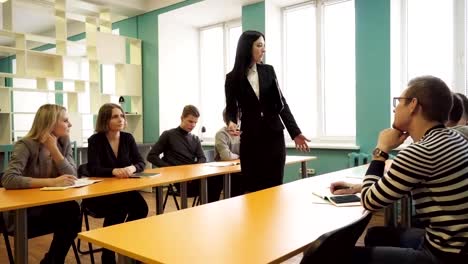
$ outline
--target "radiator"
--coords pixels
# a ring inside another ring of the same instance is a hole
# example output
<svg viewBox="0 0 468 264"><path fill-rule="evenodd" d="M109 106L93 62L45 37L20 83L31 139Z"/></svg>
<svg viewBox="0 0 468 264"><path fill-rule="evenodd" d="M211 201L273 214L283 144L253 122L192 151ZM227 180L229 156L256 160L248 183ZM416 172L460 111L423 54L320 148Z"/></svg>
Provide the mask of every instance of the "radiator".
<svg viewBox="0 0 468 264"><path fill-rule="evenodd" d="M369 163L372 159L372 157L370 154L364 153L359 153L353 152L348 154L348 167L353 167Z"/></svg>

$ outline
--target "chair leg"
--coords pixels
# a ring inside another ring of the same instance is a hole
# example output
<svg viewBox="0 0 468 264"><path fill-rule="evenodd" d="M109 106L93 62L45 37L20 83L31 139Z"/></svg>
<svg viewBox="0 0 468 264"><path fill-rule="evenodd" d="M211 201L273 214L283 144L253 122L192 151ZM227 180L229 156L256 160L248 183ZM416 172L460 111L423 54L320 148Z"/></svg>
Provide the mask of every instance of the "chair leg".
<svg viewBox="0 0 468 264"><path fill-rule="evenodd" d="M177 199L176 195L177 197L176 191L174 191L174 186L175 185L169 184L168 191L167 195L169 195L169 191L172 196L177 210L180 210L179 204L177 200Z"/></svg>
<svg viewBox="0 0 468 264"><path fill-rule="evenodd" d="M81 250L80 245L80 240L78 240L78 252L84 255L86 254L90 254L91 263L93 264L95 263L94 258L94 253L103 251L102 250L102 248L94 249L93 248L91 243L88 243L88 249L87 251L83 250ZM82 214L83 219L84 217L85 222L85 226L87 231L91 230L90 229L88 215L84 213L84 211L82 208L83 213Z"/></svg>
<svg viewBox="0 0 468 264"><path fill-rule="evenodd" d="M199 196L195 196L193 201L192 206L193 207L199 204Z"/></svg>
<svg viewBox="0 0 468 264"><path fill-rule="evenodd" d="M166 194L164 198L163 205L163 212L164 212L168 198L169 197L170 189L170 187L171 189L170 184L167 189Z"/></svg>
<svg viewBox="0 0 468 264"><path fill-rule="evenodd" d="M12 251L11 246L9 239L9 235L8 234L6 225L3 217L3 213L0 213L0 229L2 230L3 238L4 236L5 246L7 251L9 262L10 264L14 264L14 259Z"/></svg>
<svg viewBox="0 0 468 264"><path fill-rule="evenodd" d="M3 233L5 244L8 256L9 262L10 264L14 264L14 259L12 251L11 246L7 232L4 229ZM0 217L2 217L1 215Z"/></svg>
<svg viewBox="0 0 468 264"><path fill-rule="evenodd" d="M73 240L72 247L76 260L77 264L81 264L80 257L78 253L77 247L74 241Z"/></svg>

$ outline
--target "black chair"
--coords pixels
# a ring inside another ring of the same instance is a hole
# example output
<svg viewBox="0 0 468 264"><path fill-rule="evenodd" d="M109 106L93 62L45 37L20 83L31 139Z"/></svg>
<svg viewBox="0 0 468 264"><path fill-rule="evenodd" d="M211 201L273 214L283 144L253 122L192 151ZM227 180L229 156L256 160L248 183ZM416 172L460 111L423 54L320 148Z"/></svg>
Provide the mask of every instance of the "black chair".
<svg viewBox="0 0 468 264"><path fill-rule="evenodd" d="M356 243L359 238L367 226L373 215L369 212L365 212L363 216L358 220L346 226L327 233L323 235L313 242L305 252L301 264L320 263L337 264L346 263L350 260Z"/></svg>
<svg viewBox="0 0 468 264"><path fill-rule="evenodd" d="M177 200L177 196L180 196L180 194L177 190L173 184L169 184L167 190L163 203L163 211L164 211L169 195L171 195L172 196L177 209L178 210L180 210L179 204ZM212 150L204 150L204 154L206 158L206 162L211 162L215 161L215 153L214 149ZM192 205L192 207L196 206L201 204L200 196L198 194L196 197L195 195Z"/></svg>
<svg viewBox="0 0 468 264"><path fill-rule="evenodd" d="M85 221L86 232L90 230L88 215L89 216L96 218L104 218L105 216L97 214L93 212L86 207L86 203L81 202L81 221ZM95 262L94 257L94 253L100 252L104 249L101 248L93 249L92 244L88 242L88 250L82 250L81 247L81 241L79 238L77 244L77 249L79 253L84 255L88 254L90 255L91 263L94 264ZM89 173L87 169L87 163L83 164L81 164L78 168L78 172L77 170L78 177L88 177Z"/></svg>
<svg viewBox="0 0 468 264"><path fill-rule="evenodd" d="M180 196L179 192L178 192L173 184L169 184L167 187L167 191L163 202L163 212L164 210L169 196L170 194L173 198L175 205L178 211L179 210L180 210L179 204L177 200L177 196Z"/></svg>
<svg viewBox="0 0 468 264"><path fill-rule="evenodd" d="M9 240L9 236L14 236L14 232L9 232L5 222L4 219L4 214L2 211L0 214L0 229L3 235L7 252L10 264L15 264L14 257L12 252L11 245ZM52 231L50 230L44 230L37 234L32 234L28 233L28 239L34 238L40 236L52 233ZM74 253L77 264L81 263L76 244L73 242L72 244L72 248Z"/></svg>

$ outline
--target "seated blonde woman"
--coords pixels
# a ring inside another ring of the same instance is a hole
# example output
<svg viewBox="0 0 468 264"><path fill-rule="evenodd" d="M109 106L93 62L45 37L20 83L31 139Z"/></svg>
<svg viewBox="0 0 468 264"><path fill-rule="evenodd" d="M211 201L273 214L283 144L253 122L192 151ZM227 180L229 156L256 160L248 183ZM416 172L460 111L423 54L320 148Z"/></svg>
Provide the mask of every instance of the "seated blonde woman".
<svg viewBox="0 0 468 264"><path fill-rule="evenodd" d="M74 184L76 177L76 166L73 159L69 135L71 125L65 108L58 105L47 104L40 107L35 116L31 129L27 135L15 144L12 157L1 180L3 186L7 189L15 189L36 188L50 186L68 186ZM80 229L80 207L76 201L34 207L27 210L28 220L27 219L29 235L40 234L42 230L52 230L54 234L49 250L45 255L41 263L63 263L73 241ZM7 225L11 226L13 221L8 221ZM12 219L11 212L8 219Z"/></svg>

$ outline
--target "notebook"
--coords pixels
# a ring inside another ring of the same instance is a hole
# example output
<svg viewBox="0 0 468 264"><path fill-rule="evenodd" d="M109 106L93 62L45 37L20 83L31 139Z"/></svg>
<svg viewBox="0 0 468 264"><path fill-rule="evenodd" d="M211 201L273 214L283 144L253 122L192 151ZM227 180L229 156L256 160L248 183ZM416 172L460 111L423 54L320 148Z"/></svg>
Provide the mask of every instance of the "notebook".
<svg viewBox="0 0 468 264"><path fill-rule="evenodd" d="M101 181L103 180L93 180L86 178L81 178L77 180L76 180L74 185L67 186L63 186L55 187L57 186L44 187L40 188L40 190L47 191L66 190L66 189L75 188L81 187L96 183Z"/></svg>
<svg viewBox="0 0 468 264"><path fill-rule="evenodd" d="M341 207L346 206L360 206L361 202L360 195L358 194L335 195L332 194L329 188L329 187L319 189L315 190L312 191L313 194L334 205L337 206Z"/></svg>
<svg viewBox="0 0 468 264"><path fill-rule="evenodd" d="M128 177L131 178L140 178L155 177L160 175L160 173L145 173L141 172L143 173L136 173Z"/></svg>

